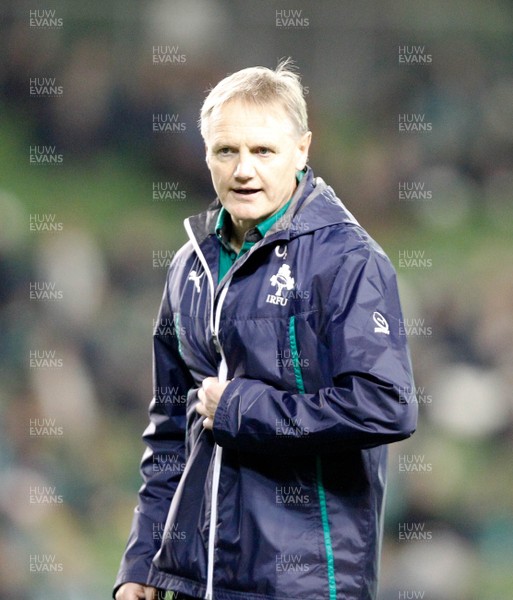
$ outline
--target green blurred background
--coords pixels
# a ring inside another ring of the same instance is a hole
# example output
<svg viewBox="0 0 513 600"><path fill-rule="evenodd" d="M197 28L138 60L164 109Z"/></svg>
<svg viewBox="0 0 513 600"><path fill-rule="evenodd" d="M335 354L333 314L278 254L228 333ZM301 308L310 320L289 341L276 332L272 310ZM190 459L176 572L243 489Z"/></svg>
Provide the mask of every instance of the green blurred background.
<svg viewBox="0 0 513 600"><path fill-rule="evenodd" d="M273 67L281 57L292 56L303 77L314 139L310 162L316 174L329 182L365 228L380 242L397 268L416 378L420 413L419 430L411 440L392 446L380 600L417 597L429 600L505 600L513 597L513 394L513 69L513 5L505 1L374 1L224 0L2 1L0 16L0 599L25 600L108 598L127 537L140 480L137 470L151 389L151 336L169 259L185 240L182 219L205 208L213 196L196 121L206 90L231 71L257 64ZM399 131L399 114L424 119L431 131ZM173 134L151 130L155 115L168 115L181 125ZM424 532L424 540L400 539L405 526ZM58 164L39 164L45 157L57 156Z"/></svg>

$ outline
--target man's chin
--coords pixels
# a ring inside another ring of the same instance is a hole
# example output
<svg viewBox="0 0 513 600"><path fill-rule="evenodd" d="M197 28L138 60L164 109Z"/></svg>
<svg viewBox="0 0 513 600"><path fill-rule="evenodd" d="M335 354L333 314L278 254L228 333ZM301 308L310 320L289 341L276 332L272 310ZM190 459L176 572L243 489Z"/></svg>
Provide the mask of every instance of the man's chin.
<svg viewBox="0 0 513 600"><path fill-rule="evenodd" d="M243 223L249 227L252 227L265 220L266 217L267 216L257 212L245 211L234 211L236 212L231 214L232 221L239 223Z"/></svg>
<svg viewBox="0 0 513 600"><path fill-rule="evenodd" d="M231 215L232 219L239 221L254 221L259 222L265 219L270 212L255 206L251 206L249 202L243 205L232 203L228 203L225 206L227 212Z"/></svg>

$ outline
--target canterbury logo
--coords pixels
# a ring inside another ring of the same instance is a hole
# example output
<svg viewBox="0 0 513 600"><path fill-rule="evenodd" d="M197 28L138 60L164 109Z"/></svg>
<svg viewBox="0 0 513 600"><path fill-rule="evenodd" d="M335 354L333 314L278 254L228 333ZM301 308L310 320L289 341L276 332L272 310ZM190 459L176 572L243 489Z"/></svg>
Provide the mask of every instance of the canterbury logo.
<svg viewBox="0 0 513 600"><path fill-rule="evenodd" d="M278 258L281 258L285 260L287 256L287 247L286 245L280 246L279 245L275 247L275 253Z"/></svg>
<svg viewBox="0 0 513 600"><path fill-rule="evenodd" d="M382 314L376 311L373 314L373 320L376 326L374 329L374 333L383 333L387 335L391 334L388 322Z"/></svg>

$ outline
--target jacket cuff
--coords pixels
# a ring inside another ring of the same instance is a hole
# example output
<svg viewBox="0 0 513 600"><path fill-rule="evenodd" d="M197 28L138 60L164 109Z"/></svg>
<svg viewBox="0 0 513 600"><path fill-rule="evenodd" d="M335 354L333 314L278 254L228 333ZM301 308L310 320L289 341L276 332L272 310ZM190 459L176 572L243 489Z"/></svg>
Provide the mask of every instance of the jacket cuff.
<svg viewBox="0 0 513 600"><path fill-rule="evenodd" d="M234 408L232 405L234 401L233 396L233 392L240 386L242 382L241 378L234 378L227 385L221 397L215 413L213 425L213 433L215 441L219 446L226 447L236 447L233 438L237 433L232 431L232 425L230 421L230 415L234 415ZM239 412L237 407L236 414Z"/></svg>

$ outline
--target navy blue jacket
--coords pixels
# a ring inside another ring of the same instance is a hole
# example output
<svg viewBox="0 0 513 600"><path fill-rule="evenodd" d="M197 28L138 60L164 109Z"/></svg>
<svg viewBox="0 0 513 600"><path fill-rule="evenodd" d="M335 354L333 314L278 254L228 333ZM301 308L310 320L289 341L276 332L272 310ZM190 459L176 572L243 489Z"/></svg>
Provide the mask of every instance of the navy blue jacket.
<svg viewBox="0 0 513 600"><path fill-rule="evenodd" d="M219 245L214 230L220 207L218 200L205 212L184 222L190 238L171 263L154 336L154 397L150 406L150 423L143 436L148 448L142 459L143 483L128 543L115 586L131 580L214 600L370 600L376 597L388 444L411 436L416 426L417 411L407 342L399 324L402 318L394 270L385 254L346 210L331 188L308 170L284 216L218 281ZM203 378L216 375L231 380L220 399L212 431L205 430L194 407Z"/></svg>

